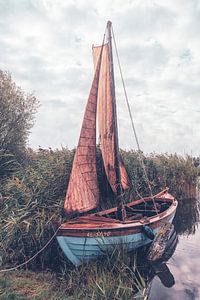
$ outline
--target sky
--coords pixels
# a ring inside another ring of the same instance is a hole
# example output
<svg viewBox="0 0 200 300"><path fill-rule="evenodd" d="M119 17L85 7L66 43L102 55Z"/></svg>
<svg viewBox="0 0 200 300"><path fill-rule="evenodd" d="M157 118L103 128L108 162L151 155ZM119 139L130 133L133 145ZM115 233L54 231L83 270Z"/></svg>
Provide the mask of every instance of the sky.
<svg viewBox="0 0 200 300"><path fill-rule="evenodd" d="M59 148L66 146L71 149L76 146L79 136L84 111L93 76L93 63L91 53L92 45L101 44L107 21L112 21L124 78L137 133L141 149L146 153L154 152L159 153L172 153L200 155L200 37L200 0L167 0L163 1L155 0L57 0L0 0L0 69L11 72L13 80L27 93L33 92L40 102L40 106L29 138L28 145L36 149L40 146L44 148ZM117 65L115 70L117 105L120 147L124 149L136 149L136 143L133 134Z"/></svg>

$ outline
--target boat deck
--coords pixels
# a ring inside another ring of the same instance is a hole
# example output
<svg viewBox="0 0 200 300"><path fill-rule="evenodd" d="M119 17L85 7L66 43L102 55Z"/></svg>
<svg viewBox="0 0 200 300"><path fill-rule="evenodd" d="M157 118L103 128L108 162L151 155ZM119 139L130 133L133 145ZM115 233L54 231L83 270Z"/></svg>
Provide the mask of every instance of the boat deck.
<svg viewBox="0 0 200 300"><path fill-rule="evenodd" d="M126 214L126 218L124 222L117 219L117 207L114 208L85 216L81 216L70 220L71 221L66 222L61 225L60 230L82 230L80 231L89 230L98 230L107 229L111 230L118 229L123 229L132 227L140 227L145 224L150 224L158 221L169 216L173 213L177 206L177 202L172 195L169 194L167 189L162 192L156 195L153 202L152 198L146 198L133 201L125 206ZM154 202L157 208L155 209Z"/></svg>

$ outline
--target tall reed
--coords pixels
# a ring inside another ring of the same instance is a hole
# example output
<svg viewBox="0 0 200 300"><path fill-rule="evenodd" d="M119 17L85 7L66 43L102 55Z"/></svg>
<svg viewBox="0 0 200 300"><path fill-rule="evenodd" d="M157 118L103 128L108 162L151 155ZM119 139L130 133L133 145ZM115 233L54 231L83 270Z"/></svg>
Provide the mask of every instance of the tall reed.
<svg viewBox="0 0 200 300"><path fill-rule="evenodd" d="M0 262L2 265L9 264L13 265L18 264L34 255L49 239L62 221L62 209L73 160L74 150L69 150L64 148L60 150L42 149L35 151L28 148L23 164L15 166L11 173L0 178L1 191L0 198L1 217L0 218ZM153 154L145 157L142 153L147 170L148 175L153 192L157 192L166 186L170 186L170 191L176 195L180 202L182 197L186 198L195 191L198 172L198 168L194 166L193 161L189 156L184 158L180 156L163 154L159 155ZM137 151L120 151L132 182L132 189L131 200L139 197L138 194L145 196L149 193L141 167ZM50 246L29 265L29 268L35 269L41 269L50 268L58 270L65 265L68 269L68 263L61 252L55 240ZM101 209L115 205L115 199L107 182L99 148L97 148L97 163L101 202Z"/></svg>

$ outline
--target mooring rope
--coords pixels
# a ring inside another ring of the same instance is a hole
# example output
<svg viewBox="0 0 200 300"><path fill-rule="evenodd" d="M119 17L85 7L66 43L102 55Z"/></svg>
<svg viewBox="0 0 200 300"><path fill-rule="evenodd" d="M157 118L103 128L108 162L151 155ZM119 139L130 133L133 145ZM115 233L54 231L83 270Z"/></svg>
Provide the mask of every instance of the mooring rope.
<svg viewBox="0 0 200 300"><path fill-rule="evenodd" d="M39 254L43 252L51 242L53 240L57 233L60 228L60 225L53 235L43 247L34 255L29 259L18 265L17 266L6 269L4 269L0 270L0 273L3 273L13 271L19 269L19 268L24 266L36 258Z"/></svg>
<svg viewBox="0 0 200 300"><path fill-rule="evenodd" d="M112 26L112 32L115 49L117 59L120 73L121 78L124 91L125 95L126 102L130 118L131 122L132 129L134 134L138 150L139 158L139 159L141 163L144 174L145 180L149 189L151 197L153 201L154 206L156 211L156 214L158 214L158 211L156 206L155 201L153 197L152 189L150 183L147 173L143 158L141 154L142 151L141 150L134 122L133 117L131 110L129 101L125 85L125 83L123 75L120 61L116 43L114 32Z"/></svg>

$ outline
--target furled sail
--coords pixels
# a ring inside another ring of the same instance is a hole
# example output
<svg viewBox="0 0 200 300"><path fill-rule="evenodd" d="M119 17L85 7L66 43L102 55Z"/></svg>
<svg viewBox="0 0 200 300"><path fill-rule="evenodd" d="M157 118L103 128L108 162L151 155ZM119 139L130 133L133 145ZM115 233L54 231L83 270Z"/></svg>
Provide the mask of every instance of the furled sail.
<svg viewBox="0 0 200 300"><path fill-rule="evenodd" d="M117 179L115 165L115 141L117 134L114 121L114 111L111 86L110 70L109 51L109 47L106 43L103 48L101 68L100 69L99 83L98 92L98 123L100 139L100 146L104 163L105 171L112 190L116 193L117 189ZM130 181L123 163L120 157L119 164L121 181L121 185L124 190L130 187ZM101 52L101 47L93 47L93 56L95 69Z"/></svg>
<svg viewBox="0 0 200 300"><path fill-rule="evenodd" d="M98 86L101 58L99 55L99 58L94 77L88 100L86 107L79 140L75 155L71 174L68 186L68 188L64 205L64 209L66 213L85 212L97 207L99 202L99 193L97 180L96 163L96 118L97 104Z"/></svg>

